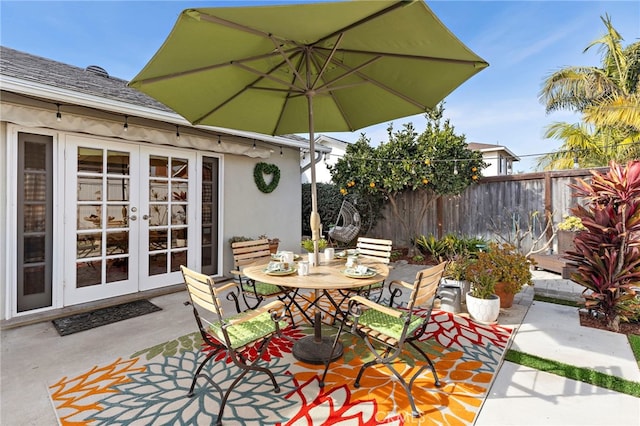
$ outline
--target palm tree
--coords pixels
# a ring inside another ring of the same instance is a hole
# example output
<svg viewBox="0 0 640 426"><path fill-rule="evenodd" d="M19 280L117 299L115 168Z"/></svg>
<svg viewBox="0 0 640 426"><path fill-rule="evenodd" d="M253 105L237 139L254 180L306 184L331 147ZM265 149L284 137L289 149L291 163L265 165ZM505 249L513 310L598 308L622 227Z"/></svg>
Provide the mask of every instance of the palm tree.
<svg viewBox="0 0 640 426"><path fill-rule="evenodd" d="M582 123L572 125L567 123L554 123L548 127L545 137L564 140L562 147L556 152L543 157L538 161L538 166L546 169L572 167L576 158L582 167L607 165L609 160L624 161L638 157L640 150L640 41L623 48L621 44L623 39L613 26L610 17L601 17L607 31L600 39L594 41L585 48L584 52L597 45L602 54L602 67L568 67L555 72L547 78L539 95L541 102L545 104L547 113L558 110L572 110L582 114Z"/></svg>

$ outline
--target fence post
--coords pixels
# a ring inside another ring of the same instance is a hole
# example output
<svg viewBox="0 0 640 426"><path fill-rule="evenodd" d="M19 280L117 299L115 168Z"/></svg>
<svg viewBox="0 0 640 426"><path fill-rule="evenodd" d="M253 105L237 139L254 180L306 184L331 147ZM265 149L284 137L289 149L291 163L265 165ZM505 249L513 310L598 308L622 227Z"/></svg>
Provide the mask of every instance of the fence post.
<svg viewBox="0 0 640 426"><path fill-rule="evenodd" d="M550 217L551 214L553 214L552 185L551 173L547 170L544 174L544 203L545 219ZM550 228L546 230L546 238L550 240L553 236L553 230L550 226Z"/></svg>

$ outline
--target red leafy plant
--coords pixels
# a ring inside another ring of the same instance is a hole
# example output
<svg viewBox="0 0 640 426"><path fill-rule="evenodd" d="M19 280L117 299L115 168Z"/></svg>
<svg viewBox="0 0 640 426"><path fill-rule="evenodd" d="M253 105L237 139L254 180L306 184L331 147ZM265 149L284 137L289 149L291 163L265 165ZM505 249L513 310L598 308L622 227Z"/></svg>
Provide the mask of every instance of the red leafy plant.
<svg viewBox="0 0 640 426"><path fill-rule="evenodd" d="M609 328L618 332L620 320L626 320L624 306L635 297L637 287L640 285L640 160L629 161L625 168L612 160L608 173L602 174L593 170L590 184L581 178L569 186L577 191L575 195L583 198L585 205L572 208L572 213L579 218L587 229L574 237L575 249L566 253L565 257L577 266L577 272L572 274L571 279L584 287L585 307L597 315L603 316Z"/></svg>

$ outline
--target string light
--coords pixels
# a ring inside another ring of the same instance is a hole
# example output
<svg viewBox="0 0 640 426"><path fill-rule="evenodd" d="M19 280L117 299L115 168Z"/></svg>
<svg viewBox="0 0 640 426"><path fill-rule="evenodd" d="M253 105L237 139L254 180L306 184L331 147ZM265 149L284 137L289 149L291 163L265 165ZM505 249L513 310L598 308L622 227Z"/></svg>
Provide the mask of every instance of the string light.
<svg viewBox="0 0 640 426"><path fill-rule="evenodd" d="M124 132L127 132L128 130L128 115L125 115L125 119L123 127Z"/></svg>
<svg viewBox="0 0 640 426"><path fill-rule="evenodd" d="M573 167L574 169L578 169L579 167L578 156L576 155L574 155L573 163Z"/></svg>
<svg viewBox="0 0 640 426"><path fill-rule="evenodd" d="M457 159L454 163L454 169L453 173L454 175L458 175L457 163Z"/></svg>
<svg viewBox="0 0 640 426"><path fill-rule="evenodd" d="M218 135L218 143L217 141L218 145L221 145L221 137L222 136Z"/></svg>
<svg viewBox="0 0 640 426"><path fill-rule="evenodd" d="M180 140L179 125L176 125L176 140Z"/></svg>
<svg viewBox="0 0 640 426"><path fill-rule="evenodd" d="M255 150L256 148L256 142L254 138L253 145L252 149Z"/></svg>
<svg viewBox="0 0 640 426"><path fill-rule="evenodd" d="M283 154L282 145L281 147L280 145L280 155L282 158Z"/></svg>
<svg viewBox="0 0 640 426"><path fill-rule="evenodd" d="M62 117L60 109L61 104L57 103L56 104L57 108L56 119L59 123L61 121Z"/></svg>

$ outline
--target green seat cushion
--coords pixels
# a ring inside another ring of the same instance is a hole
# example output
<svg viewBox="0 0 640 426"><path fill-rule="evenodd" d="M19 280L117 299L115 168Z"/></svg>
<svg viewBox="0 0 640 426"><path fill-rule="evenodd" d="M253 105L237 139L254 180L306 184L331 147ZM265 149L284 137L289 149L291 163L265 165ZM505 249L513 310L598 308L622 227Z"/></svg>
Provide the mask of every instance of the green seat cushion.
<svg viewBox="0 0 640 426"><path fill-rule="evenodd" d="M397 318L373 309L366 309L359 318L359 324L370 328L385 335L393 338L397 340L400 339L404 324L404 318ZM407 334L408 335L417 329L422 324L423 318L418 316L412 315Z"/></svg>
<svg viewBox="0 0 640 426"><path fill-rule="evenodd" d="M262 282L256 282L255 285L255 291L257 295L266 296L277 294L282 292L281 288L275 285ZM254 292L254 288L252 285L244 283L243 286L243 291L252 293Z"/></svg>
<svg viewBox="0 0 640 426"><path fill-rule="evenodd" d="M246 322L230 326L227 329L232 348L235 349L243 346L260 339L276 331L274 320L272 320L269 312L265 312ZM211 324L210 329L218 340L225 342L220 321ZM247 313L241 313L226 319L228 320L240 318ZM279 327L283 329L287 327L287 323L283 321L279 321Z"/></svg>

